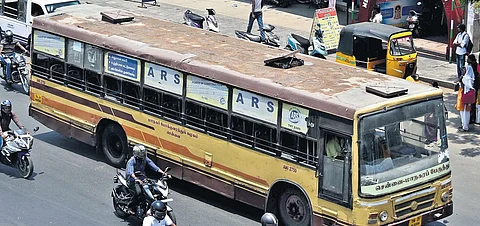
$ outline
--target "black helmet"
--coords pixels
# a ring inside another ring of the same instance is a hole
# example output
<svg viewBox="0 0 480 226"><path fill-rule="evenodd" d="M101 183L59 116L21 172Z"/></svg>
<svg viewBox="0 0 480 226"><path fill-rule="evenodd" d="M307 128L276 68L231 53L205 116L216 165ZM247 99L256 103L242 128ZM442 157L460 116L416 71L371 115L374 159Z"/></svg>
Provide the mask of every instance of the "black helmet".
<svg viewBox="0 0 480 226"><path fill-rule="evenodd" d="M136 159L144 160L146 157L146 150L144 146L140 144L138 144L134 146L133 150L133 154Z"/></svg>
<svg viewBox="0 0 480 226"><path fill-rule="evenodd" d="M265 213L261 218L261 222L262 226L278 226L278 219L271 213Z"/></svg>
<svg viewBox="0 0 480 226"><path fill-rule="evenodd" d="M8 42L13 42L13 32L11 30L7 30L5 33L5 40Z"/></svg>
<svg viewBox="0 0 480 226"><path fill-rule="evenodd" d="M11 101L7 100L3 100L5 101L2 101L1 106L1 112L7 114L11 113L12 108L12 104Z"/></svg>
<svg viewBox="0 0 480 226"><path fill-rule="evenodd" d="M166 215L167 209L166 204L160 201L154 201L151 206L152 212L152 216L155 218L160 221L164 219Z"/></svg>

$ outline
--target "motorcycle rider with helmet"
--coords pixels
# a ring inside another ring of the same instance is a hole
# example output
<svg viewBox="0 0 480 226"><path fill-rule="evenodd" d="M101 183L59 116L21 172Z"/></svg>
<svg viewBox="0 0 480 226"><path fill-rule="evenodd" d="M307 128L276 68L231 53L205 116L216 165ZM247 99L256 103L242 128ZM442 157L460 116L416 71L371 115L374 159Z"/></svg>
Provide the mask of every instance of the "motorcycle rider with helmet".
<svg viewBox="0 0 480 226"><path fill-rule="evenodd" d="M129 205L130 209L134 207L138 204L138 200L141 198L143 181L145 178L145 176L139 176L135 175L135 172L141 172L142 175L145 175L145 169L147 164L153 170L161 174L165 175L165 173L157 166L155 164L152 160L147 157L146 148L140 144L136 144L133 149L133 155L128 161L126 167L126 179L128 183L129 188L134 190L135 194L133 200ZM134 212L136 211L130 210Z"/></svg>
<svg viewBox="0 0 480 226"><path fill-rule="evenodd" d="M19 129L24 129L26 128L22 125L17 116L12 110L12 105L11 101L7 100L5 100L1 102L0 107L1 108L0 121L1 126L0 127L0 132L1 136L0 141L0 148L3 147L3 139L7 137L7 133L5 132L10 131L10 130L9 126L12 119Z"/></svg>
<svg viewBox="0 0 480 226"><path fill-rule="evenodd" d="M16 46L17 47L21 49L24 53L28 53L28 50L23 47L18 41L14 41L13 37L13 33L10 29L5 32L4 38L0 43L0 53L1 51L0 60L1 62L3 67L5 67L5 77L7 82L11 82L11 61L9 57L10 56L15 53L14 52Z"/></svg>
<svg viewBox="0 0 480 226"><path fill-rule="evenodd" d="M278 226L278 218L277 220L276 216L271 213L265 213L261 218L261 222L262 226Z"/></svg>
<svg viewBox="0 0 480 226"><path fill-rule="evenodd" d="M144 218L142 226L176 226L175 224L170 218L167 214L167 208L166 204L160 201L154 201L151 206L151 216L148 216Z"/></svg>

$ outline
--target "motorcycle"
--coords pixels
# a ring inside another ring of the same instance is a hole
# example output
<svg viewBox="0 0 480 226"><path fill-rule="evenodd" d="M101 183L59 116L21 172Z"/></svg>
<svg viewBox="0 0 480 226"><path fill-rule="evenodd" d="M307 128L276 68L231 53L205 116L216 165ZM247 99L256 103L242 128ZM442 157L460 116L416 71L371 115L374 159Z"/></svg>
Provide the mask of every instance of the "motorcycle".
<svg viewBox="0 0 480 226"><path fill-rule="evenodd" d="M166 180L167 180L171 177L164 175L158 180L146 178L143 181L143 198L141 199L136 207L135 213L130 213L128 207L135 197L135 191L134 191L128 187L128 183L122 173L117 170L117 175L113 177L114 183L121 183L113 189L111 196L113 200L113 204L116 216L124 219L132 215L141 220L148 215L151 204L155 201L163 201L167 206L167 214L176 225L176 218L172 208L167 204L174 199L168 198L169 190ZM135 172L136 177L144 177L144 175L140 172ZM164 172L166 173L171 169L167 167Z"/></svg>
<svg viewBox="0 0 480 226"><path fill-rule="evenodd" d="M290 6L293 0L269 0L269 2L273 3L273 4L278 6L281 7L285 8Z"/></svg>
<svg viewBox="0 0 480 226"><path fill-rule="evenodd" d="M194 27L198 28L203 29L203 22L206 21L208 30L211 31L215 32L219 32L219 28L218 23L215 16L216 12L213 8L207 8L207 10L208 14L205 19L203 16L193 13L191 10L186 10L183 17L184 21L184 24Z"/></svg>
<svg viewBox="0 0 480 226"><path fill-rule="evenodd" d="M265 24L263 28L265 32L265 36L266 40L265 44L271 46L278 47L280 46L280 42L279 37L275 34L273 32L275 26L274 26L270 24ZM235 35L239 38L251 41L260 43L261 39L260 35L257 35L249 33L243 31L235 30Z"/></svg>
<svg viewBox="0 0 480 226"><path fill-rule="evenodd" d="M318 9L324 8L328 8L329 6L329 1L327 0L297 0L297 2L301 4L306 4L308 3L312 6L314 6Z"/></svg>
<svg viewBox="0 0 480 226"><path fill-rule="evenodd" d="M4 145L2 148L0 158L0 162L5 165L19 169L20 173L23 178L28 179L33 173L34 168L33 161L30 156L30 151L33 145L33 137L24 130L15 130L13 131L7 131L7 136L4 140ZM34 133L39 130L39 127L35 127L33 131Z"/></svg>
<svg viewBox="0 0 480 226"><path fill-rule="evenodd" d="M2 78L6 81L7 85L10 85L14 83L21 83L23 91L28 95L29 94L30 80L30 74L28 68L27 70L27 66L25 58L22 54L14 53L7 56L11 63L10 68L11 66L11 81L7 81L6 76L6 68L4 64L2 68L3 75L2 73Z"/></svg>
<svg viewBox="0 0 480 226"><path fill-rule="evenodd" d="M286 49L292 51L300 50L301 53L325 59L328 54L325 44L323 42L323 36L322 32L319 28L315 33L315 36L313 40L313 49L309 54L310 41L302 36L291 33L287 36L287 44L285 48Z"/></svg>

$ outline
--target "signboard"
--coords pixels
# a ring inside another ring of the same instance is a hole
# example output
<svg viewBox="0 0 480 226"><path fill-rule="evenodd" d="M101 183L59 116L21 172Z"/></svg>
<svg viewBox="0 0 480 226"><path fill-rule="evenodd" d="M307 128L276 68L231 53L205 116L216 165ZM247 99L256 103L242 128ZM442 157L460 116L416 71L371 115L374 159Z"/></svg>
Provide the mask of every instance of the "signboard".
<svg viewBox="0 0 480 226"><path fill-rule="evenodd" d="M128 57L123 55L110 52L105 53L104 61L105 69L104 67L105 72L109 73L125 78L137 81L139 81L140 77L140 61L136 59Z"/></svg>
<svg viewBox="0 0 480 226"><path fill-rule="evenodd" d="M374 195L380 195L390 193L398 190L403 189L416 184L421 184L434 178L436 178L446 174L451 171L449 162L446 162L433 167L432 167L416 173L411 174L395 179L385 182L373 185L361 186L361 191L363 194Z"/></svg>
<svg viewBox="0 0 480 226"><path fill-rule="evenodd" d="M336 9L334 8L328 8L318 9L315 11L310 36L310 43L314 38L317 30L321 30L323 33L323 42L326 46L326 50L332 50L338 48L339 37L341 29L338 20Z"/></svg>
<svg viewBox="0 0 480 226"><path fill-rule="evenodd" d="M418 12L420 8L417 4L417 0L380 0L376 3L380 6L382 17L382 23L390 25L399 27L403 27L407 25L406 19L407 19L410 10L414 10Z"/></svg>
<svg viewBox="0 0 480 226"><path fill-rule="evenodd" d="M309 110L299 107L285 103L284 103L282 107L282 117L281 126L288 129L306 134L308 130L306 119L309 115Z"/></svg>
<svg viewBox="0 0 480 226"><path fill-rule="evenodd" d="M277 124L278 108L278 101L260 95L245 91L237 89L233 89L233 99L232 108L233 112L239 113L245 115L264 121L274 124Z"/></svg>
<svg viewBox="0 0 480 226"><path fill-rule="evenodd" d="M145 76L145 84L166 91L170 92L175 94L182 95L183 85L183 75L181 72L151 63L145 62L145 66L144 70Z"/></svg>
<svg viewBox="0 0 480 226"><path fill-rule="evenodd" d="M228 109L228 87L222 84L211 81L201 78L194 76L187 76L187 85L186 96L189 98L226 110Z"/></svg>
<svg viewBox="0 0 480 226"><path fill-rule="evenodd" d="M34 41L33 46L34 44L34 49L39 51L45 53L64 59L65 57L65 39L62 37L37 30L35 30L33 39Z"/></svg>

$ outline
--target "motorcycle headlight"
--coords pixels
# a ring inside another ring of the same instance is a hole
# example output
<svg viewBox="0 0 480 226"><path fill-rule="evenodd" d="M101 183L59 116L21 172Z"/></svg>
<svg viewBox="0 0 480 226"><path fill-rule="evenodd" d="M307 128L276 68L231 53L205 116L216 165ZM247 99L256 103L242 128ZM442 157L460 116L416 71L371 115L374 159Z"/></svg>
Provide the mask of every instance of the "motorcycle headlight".
<svg viewBox="0 0 480 226"><path fill-rule="evenodd" d="M27 148L27 147L26 143L22 140L15 140L15 143L18 147L23 148Z"/></svg>

